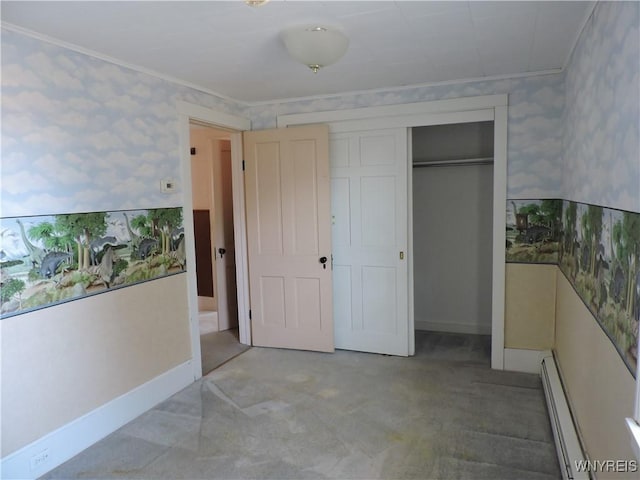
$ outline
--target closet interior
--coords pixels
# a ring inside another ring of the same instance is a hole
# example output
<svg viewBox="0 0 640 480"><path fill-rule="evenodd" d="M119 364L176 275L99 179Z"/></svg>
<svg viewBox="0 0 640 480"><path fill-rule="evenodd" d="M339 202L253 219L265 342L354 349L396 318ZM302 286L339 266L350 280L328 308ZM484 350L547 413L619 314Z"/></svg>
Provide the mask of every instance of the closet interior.
<svg viewBox="0 0 640 480"><path fill-rule="evenodd" d="M491 334L493 178L493 122L480 122L416 127L412 129L412 157L414 270L415 326L416 330L474 334Z"/></svg>

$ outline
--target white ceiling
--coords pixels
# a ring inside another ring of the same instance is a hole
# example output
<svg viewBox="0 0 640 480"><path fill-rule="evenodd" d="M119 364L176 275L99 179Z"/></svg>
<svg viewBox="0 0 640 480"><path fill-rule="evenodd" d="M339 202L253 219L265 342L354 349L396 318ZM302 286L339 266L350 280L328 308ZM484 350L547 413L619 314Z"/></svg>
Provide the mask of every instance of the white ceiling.
<svg viewBox="0 0 640 480"><path fill-rule="evenodd" d="M237 100L250 103L280 99L489 77L517 75L563 68L583 26L595 2L381 1L273 1L257 8L248 7L242 0L226 1L133 2L55 1L31 2L2 0L2 24L17 26L111 58L123 63L137 66ZM343 60L316 73L289 58L278 34L287 27L300 24L322 24L340 27L350 39L350 46Z"/></svg>

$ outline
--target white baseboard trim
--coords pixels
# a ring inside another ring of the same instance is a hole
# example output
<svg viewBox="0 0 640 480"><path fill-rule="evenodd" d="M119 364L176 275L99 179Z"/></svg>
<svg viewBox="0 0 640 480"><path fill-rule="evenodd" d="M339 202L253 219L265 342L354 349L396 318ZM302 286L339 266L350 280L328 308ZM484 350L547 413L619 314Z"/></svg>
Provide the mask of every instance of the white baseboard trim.
<svg viewBox="0 0 640 480"><path fill-rule="evenodd" d="M133 389L125 394L53 431L2 459L0 469L0 479L34 479L55 468L135 418L190 384L194 381L192 364L190 360Z"/></svg>
<svg viewBox="0 0 640 480"><path fill-rule="evenodd" d="M415 330L422 330L455 333L474 334L491 335L491 324L487 325L469 324L449 322L426 321L416 320L415 323Z"/></svg>
<svg viewBox="0 0 640 480"><path fill-rule="evenodd" d="M543 357L550 352L547 350L538 350L516 349L504 348L504 370L538 374L540 374L541 364Z"/></svg>

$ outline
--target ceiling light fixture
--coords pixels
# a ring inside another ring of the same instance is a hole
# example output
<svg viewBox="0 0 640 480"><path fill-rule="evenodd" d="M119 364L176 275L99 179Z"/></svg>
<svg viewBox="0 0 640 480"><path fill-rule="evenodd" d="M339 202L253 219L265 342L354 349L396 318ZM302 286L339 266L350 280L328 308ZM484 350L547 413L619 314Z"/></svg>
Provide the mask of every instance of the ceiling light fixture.
<svg viewBox="0 0 640 480"><path fill-rule="evenodd" d="M252 7L259 7L269 2L269 0L244 0L244 3Z"/></svg>
<svg viewBox="0 0 640 480"><path fill-rule="evenodd" d="M331 27L314 25L312 26L295 27L286 30L281 33L281 37L290 55L296 60L306 65L315 73L321 68L332 64L338 61L346 52L349 44L349 40L343 32Z"/></svg>

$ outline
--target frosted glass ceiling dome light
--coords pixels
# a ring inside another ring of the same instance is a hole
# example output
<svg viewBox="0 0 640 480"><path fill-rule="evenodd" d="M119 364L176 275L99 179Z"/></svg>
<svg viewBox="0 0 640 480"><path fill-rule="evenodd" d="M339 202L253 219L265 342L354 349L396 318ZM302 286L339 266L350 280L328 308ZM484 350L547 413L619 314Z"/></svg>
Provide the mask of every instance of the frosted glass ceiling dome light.
<svg viewBox="0 0 640 480"><path fill-rule="evenodd" d="M349 43L349 39L340 31L331 27L321 26L303 26L285 30L281 34L282 39L290 55L296 60L306 65L315 73L321 68L332 64L336 62L346 53Z"/></svg>

